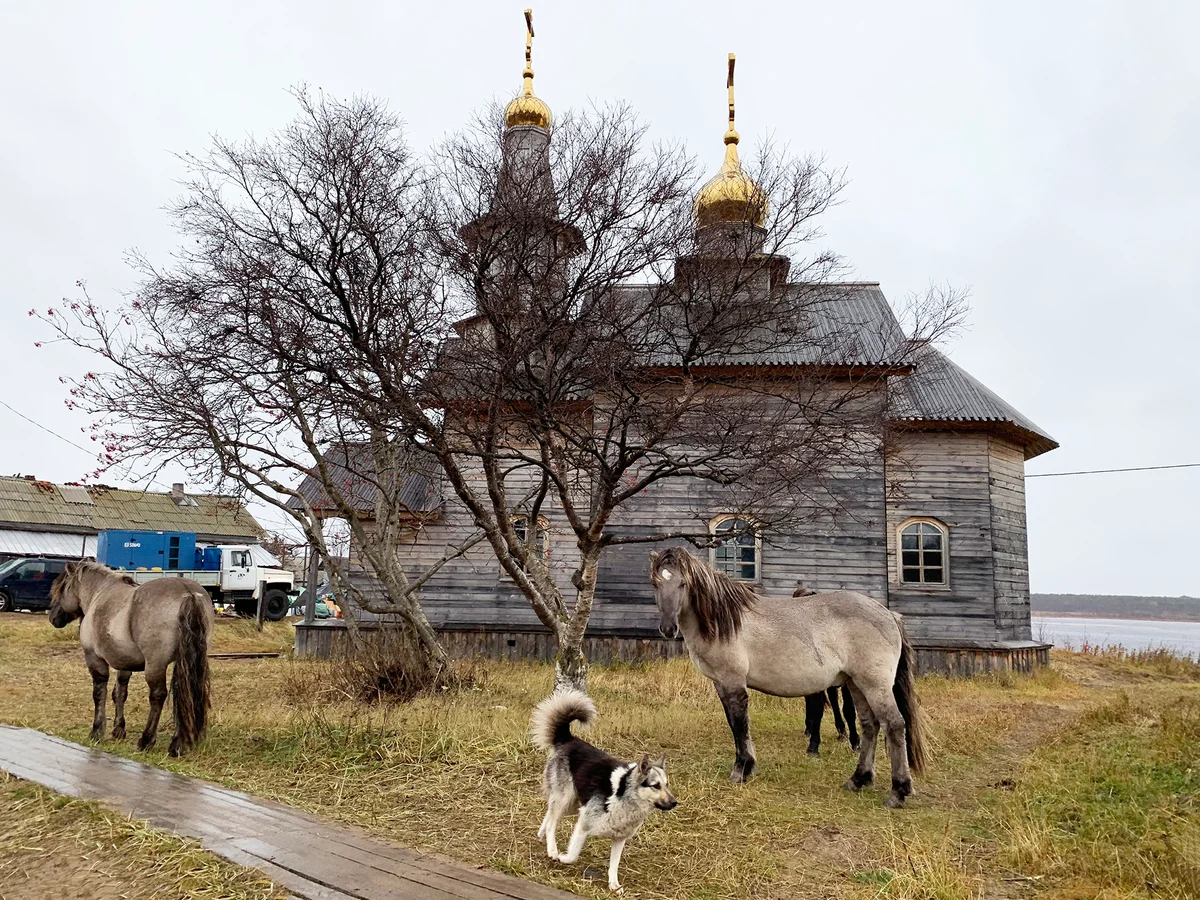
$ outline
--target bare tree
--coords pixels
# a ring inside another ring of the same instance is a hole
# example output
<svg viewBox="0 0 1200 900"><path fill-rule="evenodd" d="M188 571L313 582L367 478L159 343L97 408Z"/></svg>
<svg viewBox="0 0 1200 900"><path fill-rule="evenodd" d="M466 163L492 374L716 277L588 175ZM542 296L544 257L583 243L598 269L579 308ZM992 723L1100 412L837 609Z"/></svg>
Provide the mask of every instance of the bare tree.
<svg viewBox="0 0 1200 900"><path fill-rule="evenodd" d="M495 115L440 148L440 191L435 224L448 292L473 313L444 345L421 406L439 411L421 426L453 490L483 533L502 567L558 641L557 681L580 686L586 681L586 662L580 649L594 604L601 555L614 544L682 539L704 546L714 543L700 501L693 514L651 530L622 527L674 483L711 499L768 534L783 536L815 513L837 507L854 477L879 463L888 419L886 377L910 367L915 347L952 329L962 311L957 294L935 292L912 303L914 334L857 316L832 278L841 270L837 256L817 248L819 216L838 200L842 173L767 145L750 171L732 157L744 194L740 221L731 221L728 209L696 206L696 166L678 147L648 145L645 128L623 107L565 115L549 134L529 128L500 128ZM534 524L551 506L564 516L575 543L569 589L556 579Z"/></svg>
<svg viewBox="0 0 1200 900"><path fill-rule="evenodd" d="M842 304L838 257L819 248L818 218L840 197L842 173L768 144L743 172L738 160L712 202L696 206L697 167L679 147L649 144L645 128L622 106L565 115L549 130L502 126L496 114L440 147L426 166L411 160L393 119L378 103L313 101L303 94L298 122L264 143L218 143L207 157L186 157L191 175L174 212L187 244L166 272L138 259L145 281L127 308L108 314L87 300L47 319L68 339L101 355L108 370L73 385L75 399L99 417L110 462L142 457L173 458L289 512L329 561L313 502L295 487L298 477L313 472L386 592L385 611L398 613L434 660L444 655L418 599L422 588L449 562L484 541L558 643L557 681L584 685L583 637L593 610L601 556L618 544L676 539L711 545L703 498L715 497L765 533L782 537L816 511L838 508L843 491L881 458L888 422L887 378L910 368L916 347L943 334L960 316L959 297L935 292L914 302L911 333ZM436 471L466 510L469 527L415 569L400 535L422 527L426 507L412 502L411 473ZM573 543L565 584L541 551L538 518L550 509L566 521ZM696 494L695 509L656 529L628 526L658 495L671 491ZM354 481L370 484L374 503L365 510Z"/></svg>
<svg viewBox="0 0 1200 900"><path fill-rule="evenodd" d="M93 414L104 467L137 461L180 462L209 483L225 483L290 515L324 561L335 589L373 612L397 614L432 661L446 656L416 597L426 579L479 538L469 536L421 573L408 572L398 551L402 531L420 528L431 498L411 484L412 474L428 470L430 458L403 406L387 399L392 395L412 396L433 363L455 317L438 288L437 260L427 263L429 184L406 147L396 118L376 101L358 99L343 103L297 91L301 112L292 125L264 140L233 143L217 139L207 155L182 157L188 173L182 198L169 209L184 240L173 264L164 270L134 255L142 284L122 308L107 311L87 297L41 315L67 340L98 355L103 367L71 385L72 401ZM346 520L355 552L383 582L384 597L361 594L326 543L320 519L327 513ZM297 487L309 475L321 485L318 498Z"/></svg>

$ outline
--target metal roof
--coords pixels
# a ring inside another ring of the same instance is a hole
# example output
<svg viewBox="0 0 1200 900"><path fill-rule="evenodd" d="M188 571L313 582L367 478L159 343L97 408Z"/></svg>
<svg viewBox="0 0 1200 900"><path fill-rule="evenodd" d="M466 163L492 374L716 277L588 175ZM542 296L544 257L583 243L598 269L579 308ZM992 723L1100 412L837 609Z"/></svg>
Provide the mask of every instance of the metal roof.
<svg viewBox="0 0 1200 900"><path fill-rule="evenodd" d="M877 282L830 284L789 284L787 288L794 318L789 322L764 322L745 330L738 348L727 348L698 360L696 364L711 366L846 366L883 367L906 364L909 353L907 338ZM656 353L654 363L661 365L671 365L671 353ZM653 287L626 288L647 293L647 302L653 302ZM665 330L661 339L665 347L671 343ZM670 328L669 315L663 328Z"/></svg>
<svg viewBox="0 0 1200 900"><path fill-rule="evenodd" d="M39 532L20 530L0 529L0 554L11 556L42 556L72 558L95 557L97 545L97 536L55 532Z"/></svg>
<svg viewBox="0 0 1200 900"><path fill-rule="evenodd" d="M98 485L59 485L26 477L0 476L0 529L93 533L109 528L120 529L194 532L204 537L255 542L263 533L262 528L236 498L210 495L185 495L189 501L180 506L168 492L137 491ZM82 501L81 493L86 493L89 501Z"/></svg>
<svg viewBox="0 0 1200 900"><path fill-rule="evenodd" d="M1057 448L1058 444L1050 435L935 348L927 346L919 353L912 373L893 382L891 396L895 419L899 421L925 424L942 423L977 423L1009 426L1017 431L1025 447L1027 459Z"/></svg>
<svg viewBox="0 0 1200 900"><path fill-rule="evenodd" d="M372 511L376 508L377 498L373 461L366 447L350 445L348 460L346 448L330 448L325 455L330 477L354 508L361 512ZM441 498L438 481L435 475L436 466L431 457L421 457L413 460L401 489L399 501L404 508L413 513L430 513L441 507ZM305 476L297 490L315 511L333 511L337 507L329 497L321 480L312 474ZM299 501L290 500L288 505L294 508L300 505Z"/></svg>

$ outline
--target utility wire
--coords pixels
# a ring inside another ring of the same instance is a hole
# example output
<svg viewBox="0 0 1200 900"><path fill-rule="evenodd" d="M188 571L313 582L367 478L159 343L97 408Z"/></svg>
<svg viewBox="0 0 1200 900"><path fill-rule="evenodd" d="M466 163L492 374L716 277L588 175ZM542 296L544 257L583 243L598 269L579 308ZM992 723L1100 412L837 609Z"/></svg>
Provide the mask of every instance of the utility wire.
<svg viewBox="0 0 1200 900"><path fill-rule="evenodd" d="M1194 463L1153 466L1118 468L1047 473L1027 474L1025 478L1059 477L1149 471L1190 468L1200 468L1200 462ZM12 407L1 399L0 404L17 416L45 432L84 452L95 455L95 450L84 447L30 418ZM161 484L152 478L150 483Z"/></svg>
<svg viewBox="0 0 1200 900"><path fill-rule="evenodd" d="M12 407L7 403L0 399L0 405L2 405L15 415L47 433L82 451L83 451L93 456L97 455L95 449L89 449L80 445L30 418Z"/></svg>
<svg viewBox="0 0 1200 900"><path fill-rule="evenodd" d="M10 406L7 402L0 400L0 404L15 415L43 431L74 447L95 457L97 454L94 448L90 449L78 444L32 419ZM168 486L160 482L152 478L148 482L164 488Z"/></svg>
<svg viewBox="0 0 1200 900"><path fill-rule="evenodd" d="M1028 478L1055 477L1100 474L1150 471L1172 469L1195 468L1200 467L1200 463L1136 467L1093 470L1029 474L1024 477Z"/></svg>

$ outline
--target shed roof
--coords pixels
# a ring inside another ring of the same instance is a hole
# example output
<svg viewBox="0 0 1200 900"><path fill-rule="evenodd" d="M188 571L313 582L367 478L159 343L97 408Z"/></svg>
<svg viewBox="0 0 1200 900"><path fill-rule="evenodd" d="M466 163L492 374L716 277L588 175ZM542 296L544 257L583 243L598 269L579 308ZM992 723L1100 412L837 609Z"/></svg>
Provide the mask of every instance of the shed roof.
<svg viewBox="0 0 1200 900"><path fill-rule="evenodd" d="M325 455L331 479L358 511L375 510L377 497L373 462L367 448L359 445L352 445L347 448L330 448ZM419 514L436 511L441 506L441 496L432 458L421 457L413 460L401 488L400 503L410 512ZM298 488L299 492L316 512L336 510L336 506L328 494L321 479L313 474L305 476ZM302 504L293 498L288 505L294 508Z"/></svg>
<svg viewBox="0 0 1200 900"><path fill-rule="evenodd" d="M918 356L912 374L897 379L893 386L892 396L894 418L898 421L924 425L941 424L986 424L1008 426L1024 444L1026 460L1056 448L1058 444L1049 434L935 348L927 346Z"/></svg>
<svg viewBox="0 0 1200 900"><path fill-rule="evenodd" d="M129 490L100 485L58 485L28 477L0 476L0 528L90 534L109 528L193 532L206 537L257 541L264 531L236 497L188 493L188 502L180 504L167 492Z"/></svg>

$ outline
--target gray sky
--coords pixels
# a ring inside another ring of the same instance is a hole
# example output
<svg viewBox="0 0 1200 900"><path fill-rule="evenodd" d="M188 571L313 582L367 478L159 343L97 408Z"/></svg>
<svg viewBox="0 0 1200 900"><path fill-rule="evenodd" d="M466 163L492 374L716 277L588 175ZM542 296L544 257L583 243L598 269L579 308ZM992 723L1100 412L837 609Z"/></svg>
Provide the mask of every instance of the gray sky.
<svg viewBox="0 0 1200 900"><path fill-rule="evenodd" d="M1200 461L1200 411L1195 346L1200 327L1200 57L1190 45L1200 28L1200 7L1179 2L856 3L540 2L535 7L537 92L557 111L596 100L628 100L663 138L683 140L715 172L723 155L725 54L738 53L738 125L745 142L767 134L850 170L846 202L827 219L828 243L896 300L935 281L971 289L971 327L949 350L952 358L1060 440L1063 448L1030 462L1028 473ZM86 279L96 300L110 302L133 283L122 254L133 246L163 261L176 240L161 207L177 193L178 152L204 149L211 135L264 134L294 116L287 87L303 82L336 95L368 93L386 97L407 122L417 150L462 125L475 107L517 93L523 59L522 4L216 0L174 3L5 3L0 10L0 112L0 244L3 261L0 400L83 445L83 419L65 409L58 377L85 364L57 348L31 346L47 334L26 312L76 294L75 279ZM1033 480L1027 483L1032 590L1198 595L1200 469ZM28 425L0 406L0 472L74 481L95 466L90 455Z"/></svg>

